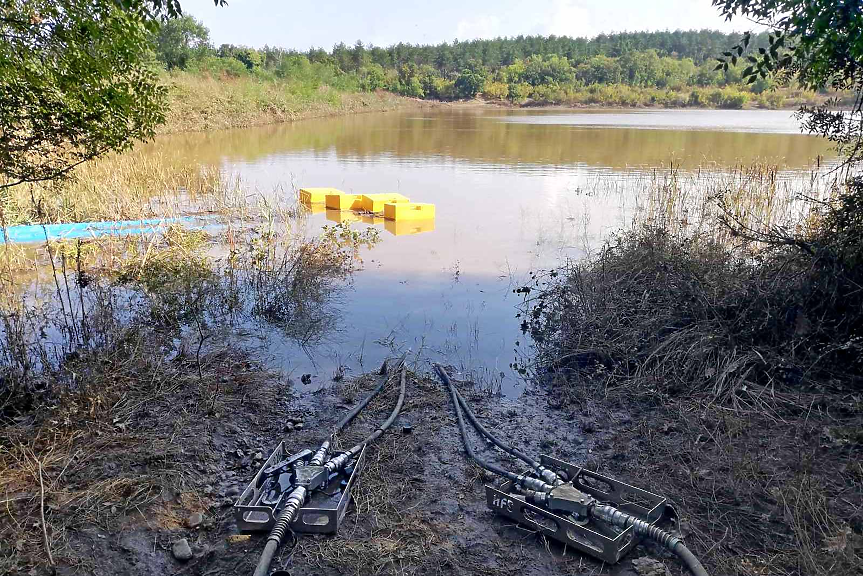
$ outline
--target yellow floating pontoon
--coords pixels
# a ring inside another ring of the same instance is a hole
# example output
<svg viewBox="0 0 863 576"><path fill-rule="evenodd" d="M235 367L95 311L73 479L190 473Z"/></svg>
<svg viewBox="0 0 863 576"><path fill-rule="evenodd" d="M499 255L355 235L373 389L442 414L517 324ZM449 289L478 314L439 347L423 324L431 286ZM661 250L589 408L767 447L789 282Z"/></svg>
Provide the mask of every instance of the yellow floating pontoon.
<svg viewBox="0 0 863 576"><path fill-rule="evenodd" d="M334 188L323 187L319 188L301 188L299 194L301 203L307 204L324 203L327 195L340 195L344 192Z"/></svg>
<svg viewBox="0 0 863 576"><path fill-rule="evenodd" d="M435 217L435 204L423 203L400 202L398 203L386 203L384 206L384 217L389 220L433 220Z"/></svg>
<svg viewBox="0 0 863 576"><path fill-rule="evenodd" d="M362 195L356 194L350 194L340 193L338 194L326 194L326 206L329 209L344 210L362 210Z"/></svg>
<svg viewBox="0 0 863 576"><path fill-rule="evenodd" d="M371 194L362 196L362 209L368 212L378 213L383 211L385 203L395 203L410 202L409 198L397 193L384 193L380 194Z"/></svg>
<svg viewBox="0 0 863 576"><path fill-rule="evenodd" d="M326 209L326 219L333 222L346 223L359 222L361 219L360 215L349 211L345 211L330 209Z"/></svg>
<svg viewBox="0 0 863 576"><path fill-rule="evenodd" d="M318 214L322 213L326 211L326 206L322 203L309 203L300 201L305 210L312 214Z"/></svg>
<svg viewBox="0 0 863 576"><path fill-rule="evenodd" d="M360 217L361 222L372 225L383 224L386 222L382 216L374 214L361 214Z"/></svg>
<svg viewBox="0 0 863 576"><path fill-rule="evenodd" d="M392 234L397 236L404 235L410 235L433 231L435 230L435 222L432 218L431 220L404 220L400 221L392 220L385 220L384 225L385 229Z"/></svg>

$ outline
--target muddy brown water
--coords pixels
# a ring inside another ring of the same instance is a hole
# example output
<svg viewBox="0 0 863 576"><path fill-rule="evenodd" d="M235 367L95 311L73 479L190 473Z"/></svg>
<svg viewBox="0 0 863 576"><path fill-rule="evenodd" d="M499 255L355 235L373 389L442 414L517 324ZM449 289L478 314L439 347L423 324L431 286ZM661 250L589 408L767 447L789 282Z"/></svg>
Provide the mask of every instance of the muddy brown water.
<svg viewBox="0 0 863 576"><path fill-rule="evenodd" d="M380 230L382 242L364 255L365 265L339 300L340 317L319 343L304 347L280 337L266 339L271 362L291 375L301 388L300 374L312 374L311 390L329 382L340 364L355 374L377 365L385 355L410 348L430 360L442 360L514 397L523 386L510 364L526 343L514 314L521 297L513 293L531 271L551 267L566 258L579 258L629 222L638 203L637 198L655 172L673 162L686 171L724 172L759 161L780 165L782 178L805 180L816 162L829 162L832 152L824 140L799 133L799 125L790 111L603 111L468 109L449 108L351 116L248 129L162 137L152 146L155 151L221 165L227 174L240 177L246 186L265 195L279 195L292 202L298 187L331 186L353 193L400 192L415 201L435 203L437 215L433 225L397 227L380 219L359 219L351 214L315 210L308 221L309 233L338 221L349 221L358 230L372 225Z"/></svg>

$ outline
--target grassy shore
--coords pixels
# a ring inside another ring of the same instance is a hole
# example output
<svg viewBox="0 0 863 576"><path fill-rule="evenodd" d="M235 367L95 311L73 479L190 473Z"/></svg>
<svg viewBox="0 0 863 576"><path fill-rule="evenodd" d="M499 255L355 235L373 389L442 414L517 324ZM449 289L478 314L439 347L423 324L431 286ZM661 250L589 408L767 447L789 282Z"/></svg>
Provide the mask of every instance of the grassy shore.
<svg viewBox="0 0 863 576"><path fill-rule="evenodd" d="M184 72L166 73L165 80L169 87L170 105L166 123L161 128L162 133L188 132L257 126L320 117L392 110L403 107L429 104L383 91L369 92L349 91L305 81L297 82L259 78L249 75L237 77L220 77Z"/></svg>
<svg viewBox="0 0 863 576"><path fill-rule="evenodd" d="M861 465L863 414L859 392L863 376L863 299L861 269L863 237L857 190L839 188L837 196L811 200L782 211L762 189L757 198L724 186L705 196L706 208L689 212L690 223L680 226L679 198L661 191L657 217L616 237L595 257L537 277L535 284L521 289L526 296L523 327L537 344L528 370L555 391L558 406L576 406L586 413L627 415L605 423L613 429L610 451L624 450L625 458L608 460L610 470L674 496L693 518L684 530L712 574L855 574L863 560L863 469ZM691 223L697 213L705 221Z"/></svg>

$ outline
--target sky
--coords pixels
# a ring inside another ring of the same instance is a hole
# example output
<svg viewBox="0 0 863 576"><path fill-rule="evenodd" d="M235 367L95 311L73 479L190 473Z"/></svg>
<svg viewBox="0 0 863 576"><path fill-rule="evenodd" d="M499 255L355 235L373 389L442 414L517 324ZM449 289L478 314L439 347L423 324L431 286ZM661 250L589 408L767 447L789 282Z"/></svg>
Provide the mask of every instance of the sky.
<svg viewBox="0 0 863 576"><path fill-rule="evenodd" d="M341 41L352 46L359 39L366 45L387 46L400 42L416 44L436 44L446 41L536 34L592 37L601 33L628 31L690 29L716 29L730 32L748 29L747 21L726 22L709 0L533 0L529 2L514 0L500 0L481 2L465 0L435 0L415 3L409 0L356 1L334 0L301 1L285 0L230 0L227 7L215 7L212 0L182 0L183 11L201 20L211 30L211 42L217 46L223 43L260 47L266 45L303 50L313 47L330 48Z"/></svg>

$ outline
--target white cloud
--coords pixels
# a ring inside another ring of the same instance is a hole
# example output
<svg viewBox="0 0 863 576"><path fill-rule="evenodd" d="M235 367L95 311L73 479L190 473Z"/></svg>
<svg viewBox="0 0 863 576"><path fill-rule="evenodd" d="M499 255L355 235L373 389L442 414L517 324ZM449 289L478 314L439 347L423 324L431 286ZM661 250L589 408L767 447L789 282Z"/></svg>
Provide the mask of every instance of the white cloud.
<svg viewBox="0 0 863 576"><path fill-rule="evenodd" d="M554 0L550 11L544 23L543 30L546 34L575 37L584 36L592 36L596 33L592 28L590 11L579 2L571 0Z"/></svg>
<svg viewBox="0 0 863 576"><path fill-rule="evenodd" d="M470 40L480 38L492 38L503 35L501 28L501 20L496 16L481 15L475 18L463 19L457 23L456 37L460 40Z"/></svg>

